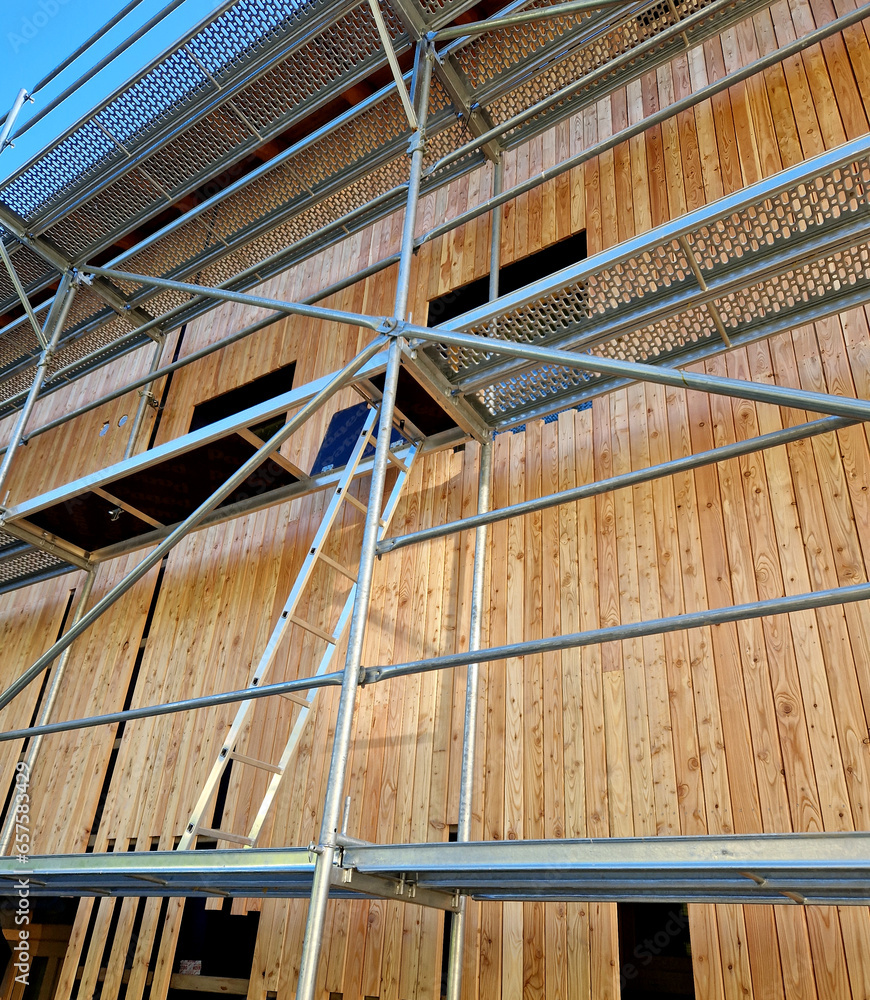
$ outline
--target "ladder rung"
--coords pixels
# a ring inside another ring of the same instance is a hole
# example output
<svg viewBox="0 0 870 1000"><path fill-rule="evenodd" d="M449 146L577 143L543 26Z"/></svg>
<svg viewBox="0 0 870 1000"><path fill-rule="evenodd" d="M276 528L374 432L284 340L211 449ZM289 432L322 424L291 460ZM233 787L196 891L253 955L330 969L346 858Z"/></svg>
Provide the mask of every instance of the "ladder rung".
<svg viewBox="0 0 870 1000"><path fill-rule="evenodd" d="M357 574L352 571L331 558L321 551L318 555L319 559L355 583L357 582Z"/></svg>
<svg viewBox="0 0 870 1000"><path fill-rule="evenodd" d="M232 752L230 755L232 759L244 764L250 765L266 771L282 775L283 771L281 767L261 760L238 753Z"/></svg>
<svg viewBox="0 0 870 1000"><path fill-rule="evenodd" d="M356 498L349 494L346 494L345 499L365 514L367 515L368 507ZM384 519L380 517L379 523L382 527L386 527L386 523Z"/></svg>
<svg viewBox="0 0 870 1000"><path fill-rule="evenodd" d="M190 818L180 845L186 850L193 849L197 835L248 848L254 847L301 737L307 713L315 703L317 690L302 690L301 686L296 690L282 692L283 697L300 707L293 728L277 765L231 752L246 714L240 710L228 736L223 736L222 749ZM348 493L359 473L358 466L366 449L369 433L376 419L375 411L367 418L364 429L357 439L351 457L340 477L323 519L285 604L279 623L275 626L255 672L256 682L263 680L272 662L288 621L324 640L328 647L319 654L320 662L317 673L326 671L350 618L355 590L351 589L332 634L322 628L295 616L304 588L308 586L318 558L357 584L357 567L349 568L322 553L328 533L333 529L343 501L347 500L368 518L369 505ZM224 770L227 757L271 772L266 792L247 835L231 833L199 825ZM405 479L405 474L397 476L384 511L378 508L378 523L386 528ZM402 463L398 466L406 473L418 449L410 447L406 464ZM398 460L390 450L390 461ZM210 890L222 895L223 890Z"/></svg>
<svg viewBox="0 0 870 1000"><path fill-rule="evenodd" d="M310 708L312 702L304 697L293 692L282 692L280 696L304 708Z"/></svg>
<svg viewBox="0 0 870 1000"><path fill-rule="evenodd" d="M293 623L312 633L331 644L335 645L337 641L335 636L316 626L311 623L291 615L288 619Z"/></svg>
<svg viewBox="0 0 870 1000"><path fill-rule="evenodd" d="M387 455L388 461L395 465L405 473L408 473L408 466L395 456L395 454L389 449ZM371 444L376 446L377 440L375 436L370 433L367 440Z"/></svg>
<svg viewBox="0 0 870 1000"><path fill-rule="evenodd" d="M367 506L355 497L349 493L345 493L345 500L350 503L365 514L367 511Z"/></svg>
<svg viewBox="0 0 870 1000"><path fill-rule="evenodd" d="M253 846L253 840L245 835L231 833L211 828L198 826L195 831L196 835L211 837L215 840L241 844L245 846Z"/></svg>

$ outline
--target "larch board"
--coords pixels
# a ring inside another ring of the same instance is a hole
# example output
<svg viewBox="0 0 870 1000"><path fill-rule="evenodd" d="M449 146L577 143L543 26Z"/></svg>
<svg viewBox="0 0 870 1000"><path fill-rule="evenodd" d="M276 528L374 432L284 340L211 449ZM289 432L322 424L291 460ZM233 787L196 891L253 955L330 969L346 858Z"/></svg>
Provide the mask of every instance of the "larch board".
<svg viewBox="0 0 870 1000"><path fill-rule="evenodd" d="M851 606L483 665L473 837L482 839L869 829L870 611ZM494 645L867 580L870 554L870 449L865 428L852 429L491 526L483 644ZM504 208L501 253L506 264L583 229L592 255L868 130L870 45L860 25L536 189ZM314 495L207 529L186 539L74 648L55 718L91 714L242 686L265 643L327 502ZM181 834L235 710L228 707L47 739L31 787L40 821L38 850L59 851L171 848ZM804 413L646 384L495 438L493 500L498 507L802 422ZM360 691L348 777L351 835L377 841L445 840L457 820L465 673L407 676ZM697 1000L866 1000L870 993L870 915L866 909L706 906L689 907ZM618 998L620 969L616 907L609 904L470 904L463 1000ZM505 184L520 182L853 7L851 0L780 0L505 156ZM365 664L388 663L465 649L468 641L473 536L467 533L389 554L376 564ZM317 989L350 999L437 1000L441 979L442 915L389 901L331 903ZM102 978L104 1000L147 998L161 1000L169 989L182 906L84 901L79 908L56 996L87 1000ZM194 405L292 361L297 387L343 365L366 341L359 331L308 319L287 318L174 374L166 392L156 442L187 433ZM706 362L710 373L870 398L868 314L861 308ZM10 485L16 501L110 464L123 454L135 391L33 441L17 454ZM337 702L335 691L318 694L260 843L304 845L317 837ZM475 511L479 446L424 457L414 466L391 528L396 535ZM57 636L80 575L0 597L0 640L7 683ZM291 997L298 974L305 903L271 900L234 902L234 911L260 910L248 997ZM430 300L488 273L490 220L486 216L423 247L414 259L410 310L422 323ZM402 220L395 215L260 287L261 294L297 300L397 250ZM143 374L150 359L143 350L45 398L31 427ZM298 711L289 701L259 702L238 746L253 757L276 760ZM163 360L213 344L264 314L228 304L168 338ZM421 200L418 232L490 195L493 170L488 166ZM234 766L218 826L238 832L248 829L267 776ZM393 267L324 301L335 307L391 314L397 269ZM282 448L285 456L307 471L333 413L358 398L344 390ZM299 615L327 629L334 622L348 585L318 570ZM305 676L324 642L295 626L279 650L274 679ZM358 558L361 517L349 506L327 553L347 566ZM94 599L140 557L135 555L100 568ZM9 724L38 707L35 685L2 715ZM0 776L7 790L19 746L5 745ZM144 449L155 418L150 408L138 445Z"/></svg>

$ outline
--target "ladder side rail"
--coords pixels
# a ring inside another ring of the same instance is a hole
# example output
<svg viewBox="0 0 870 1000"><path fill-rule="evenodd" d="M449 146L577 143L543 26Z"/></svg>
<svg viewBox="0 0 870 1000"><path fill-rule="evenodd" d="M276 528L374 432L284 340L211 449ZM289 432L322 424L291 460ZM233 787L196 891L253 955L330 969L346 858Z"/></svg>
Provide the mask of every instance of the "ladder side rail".
<svg viewBox="0 0 870 1000"><path fill-rule="evenodd" d="M300 706L300 710L295 720L279 762L281 773L272 776L263 799L246 838L252 847L256 844L270 808L276 796L290 760L298 745L308 720L313 701L306 706ZM357 585L353 583L336 628L336 634L340 640L350 620ZM315 675L324 674L332 660L336 646L329 645L323 654ZM301 693L306 697L312 694L310 690Z"/></svg>
<svg viewBox="0 0 870 1000"><path fill-rule="evenodd" d="M309 547L308 552L274 629L261 656L248 686L258 686L271 662L278 645L315 567L319 553L346 497L348 488L354 477L367 445L367 438L379 412L373 408L369 414L340 481L337 485L320 525Z"/></svg>
<svg viewBox="0 0 870 1000"><path fill-rule="evenodd" d="M246 838L252 847L256 844L292 756L296 749L308 720L313 700L306 706L301 706L278 764L281 773L275 773L269 783L263 799ZM412 464L419 451L419 445L411 445L405 455L404 468L398 475L382 513L382 521L378 534L378 542L385 535L396 509ZM355 582L349 592L334 632L335 645L328 646L320 660L315 676L326 672L341 641L351 616L356 592ZM319 688L300 693L307 699L316 697Z"/></svg>
<svg viewBox="0 0 870 1000"><path fill-rule="evenodd" d="M378 416L378 410L373 408L369 413L347 464L314 537L282 611L249 682L250 688L259 685L274 658L275 653L316 564L319 551L323 546L327 536L347 495L347 488L353 480L368 443L368 438ZM206 809L230 759L230 755L254 701L248 700L241 703L195 805L177 849L188 850L195 839Z"/></svg>

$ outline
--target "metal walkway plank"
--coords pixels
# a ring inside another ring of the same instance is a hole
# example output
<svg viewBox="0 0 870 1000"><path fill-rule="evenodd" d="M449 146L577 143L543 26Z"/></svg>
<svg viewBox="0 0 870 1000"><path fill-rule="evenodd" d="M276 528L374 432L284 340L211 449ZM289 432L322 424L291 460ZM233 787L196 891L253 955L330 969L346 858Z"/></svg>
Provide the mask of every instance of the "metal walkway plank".
<svg viewBox="0 0 870 1000"><path fill-rule="evenodd" d="M393 879L422 891L458 892L480 898L500 900L529 899L732 902L751 903L867 905L870 901L870 832L818 834L782 834L547 841L505 841L459 844L432 843L346 847L333 880L337 895L354 886L355 875ZM28 878L31 895L197 896L220 891L236 897L308 896L316 858L304 848L258 849L191 852L134 852L31 857L24 865L14 857L0 858L0 881L8 895L15 895L17 879Z"/></svg>

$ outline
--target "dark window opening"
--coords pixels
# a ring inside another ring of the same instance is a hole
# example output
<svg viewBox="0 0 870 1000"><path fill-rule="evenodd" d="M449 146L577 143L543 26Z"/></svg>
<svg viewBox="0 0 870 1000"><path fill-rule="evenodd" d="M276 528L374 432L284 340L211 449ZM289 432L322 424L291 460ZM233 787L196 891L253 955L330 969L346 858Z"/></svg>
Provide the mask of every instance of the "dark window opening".
<svg viewBox="0 0 870 1000"><path fill-rule="evenodd" d="M0 935L0 982L4 981L10 965L13 959L13 953L10 945L4 935Z"/></svg>
<svg viewBox="0 0 870 1000"><path fill-rule="evenodd" d="M212 819L212 829L221 829L221 825L227 797L229 792L230 780L233 764L232 758L230 759L223 771L218 787Z"/></svg>
<svg viewBox="0 0 870 1000"><path fill-rule="evenodd" d="M22 994L22 1000L35 1000L40 997L52 995L47 988L46 980L49 958L44 956L31 953L30 966L28 973L28 982ZM60 974L55 964L55 978Z"/></svg>
<svg viewBox="0 0 870 1000"><path fill-rule="evenodd" d="M453 928L454 912L445 910L442 948L440 986L440 996L442 1000L446 1000L448 983L450 944ZM448 843L457 843L458 830L456 825L450 825L448 829Z"/></svg>
<svg viewBox="0 0 870 1000"><path fill-rule="evenodd" d="M235 473L256 451L255 445L237 433L229 433L224 437L107 483L106 487L118 500L164 525L180 522ZM86 492L32 514L31 520L40 527L90 551L150 532L154 526L124 508L113 508L112 503L92 492ZM299 480L276 457L267 459L218 506L223 508L282 488Z"/></svg>
<svg viewBox="0 0 870 1000"><path fill-rule="evenodd" d="M399 372L395 406L400 415L406 417L426 437L457 427L456 423L451 414L419 384L407 369L401 368ZM384 374L371 377L370 381L379 391L383 391L385 380Z"/></svg>
<svg viewBox="0 0 870 1000"><path fill-rule="evenodd" d="M618 904L618 920L621 1000L684 1000L694 1000L695 996L689 926L688 907L684 904Z"/></svg>
<svg viewBox="0 0 870 1000"><path fill-rule="evenodd" d="M156 525L173 525L184 519L243 465L260 446L250 435L264 441L286 423L286 413L280 413L249 427L248 431L228 432L221 437L104 484L120 506L89 490L37 512L31 518L37 526L90 552L151 532ZM296 363L291 363L240 387L200 403L194 409L190 430L197 430L288 392L292 387ZM291 466L277 454L265 461L218 506L223 508L262 496L297 482Z"/></svg>
<svg viewBox="0 0 870 1000"><path fill-rule="evenodd" d="M136 689L146 646L148 641L168 562L168 555L163 557L160 566L143 628L138 650L122 710L126 711L130 709ZM119 729L119 735L124 724L122 723Z"/></svg>
<svg viewBox="0 0 870 1000"><path fill-rule="evenodd" d="M108 798L109 792L117 761L120 743L116 742L111 751L101 787L96 810L90 830L90 834L96 834L100 824ZM123 735L123 722L118 732L119 738ZM89 843L87 853L93 852L93 846Z"/></svg>
<svg viewBox="0 0 870 1000"><path fill-rule="evenodd" d="M137 904L137 906L124 965L125 970L133 970L139 940L142 930L142 925L148 898L142 897Z"/></svg>
<svg viewBox="0 0 870 1000"><path fill-rule="evenodd" d="M586 258L587 254L586 232L582 231L499 269L499 296L507 294ZM444 323L453 318L486 303L489 299L489 276L487 275L430 301L427 325L431 327Z"/></svg>
<svg viewBox="0 0 870 1000"><path fill-rule="evenodd" d="M19 940L19 928L30 932L30 965L27 985L17 993L22 1000L53 996L63 963L56 957L65 953L79 901L63 897L29 897L30 923L20 927L15 923L19 905L18 897L9 895L0 899L0 925L3 929L0 939L0 993L4 998L15 995L14 978L22 972L16 966L20 956L12 950Z"/></svg>
<svg viewBox="0 0 870 1000"><path fill-rule="evenodd" d="M277 369L250 382L200 403L195 406L189 430L194 431L289 391L292 387L295 368L295 362ZM287 422L284 414L268 418L248 429L262 439L266 440Z"/></svg>
<svg viewBox="0 0 870 1000"><path fill-rule="evenodd" d="M185 903L175 954L174 974L178 976L217 977L226 979L249 980L251 972L260 913L254 912L243 915L232 915L231 910L232 901L227 897L220 910L205 909L206 900L201 898L188 898ZM169 1000L201 1000L203 994L194 988L189 990L176 987L168 991Z"/></svg>

